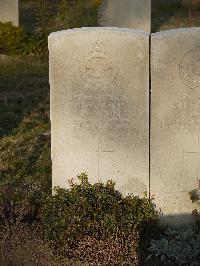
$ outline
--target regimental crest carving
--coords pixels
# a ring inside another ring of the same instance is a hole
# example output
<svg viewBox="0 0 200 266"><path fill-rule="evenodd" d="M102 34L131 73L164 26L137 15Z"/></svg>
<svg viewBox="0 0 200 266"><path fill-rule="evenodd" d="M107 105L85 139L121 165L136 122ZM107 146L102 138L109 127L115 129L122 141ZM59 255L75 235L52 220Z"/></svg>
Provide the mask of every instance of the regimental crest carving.
<svg viewBox="0 0 200 266"><path fill-rule="evenodd" d="M114 66L106 52L107 48L107 46L104 42L100 41L97 40L96 42L92 44L92 46L89 51L84 57L83 60L80 65L80 76L83 83L84 87L95 90L103 90L108 88L112 86L116 86L117 79L119 71L118 70L117 66Z"/></svg>
<svg viewBox="0 0 200 266"><path fill-rule="evenodd" d="M184 55L179 66L179 74L182 81L188 88L193 89L200 88L200 47L196 47L198 48L191 50Z"/></svg>

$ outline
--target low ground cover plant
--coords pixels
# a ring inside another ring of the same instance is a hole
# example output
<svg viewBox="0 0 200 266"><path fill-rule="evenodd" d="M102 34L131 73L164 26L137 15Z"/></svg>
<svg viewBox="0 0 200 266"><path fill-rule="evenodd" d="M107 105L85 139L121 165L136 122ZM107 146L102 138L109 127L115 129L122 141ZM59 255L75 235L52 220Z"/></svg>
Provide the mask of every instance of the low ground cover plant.
<svg viewBox="0 0 200 266"><path fill-rule="evenodd" d="M172 229L168 228L164 234L160 235L160 239L152 239L150 245L149 250L150 254L149 258L156 257L160 259L163 264L172 265L200 265L200 231L195 228L190 227L186 228Z"/></svg>

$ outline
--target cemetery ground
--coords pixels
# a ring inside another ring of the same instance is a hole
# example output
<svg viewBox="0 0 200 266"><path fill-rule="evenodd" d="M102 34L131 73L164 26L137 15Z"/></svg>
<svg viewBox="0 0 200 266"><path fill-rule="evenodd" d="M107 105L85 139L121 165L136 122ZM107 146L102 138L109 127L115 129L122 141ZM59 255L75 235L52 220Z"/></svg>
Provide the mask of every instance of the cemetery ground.
<svg viewBox="0 0 200 266"><path fill-rule="evenodd" d="M71 236L75 244L73 249L58 253L56 246L52 249L53 238L49 237L55 233L56 238L61 234L60 243L56 242L60 249L59 243L66 245L62 238L63 223L58 224L60 216L56 210L62 209L65 203L65 197L70 196L60 189L58 198L51 199L51 174L50 141L49 100L48 56L23 55L19 54L15 55L0 55L0 58L0 147L0 170L1 174L0 185L0 265L83 265L82 261L96 265L100 262L104 265L123 265L121 264L139 265L143 264L164 265L158 261L145 261L147 255L139 251L136 247L146 248L146 240L156 236L159 230L164 230L157 225L157 215L151 208L146 199L136 202L141 210L141 206L145 211L140 213L137 209L143 220L133 222L139 226L134 234L130 235L130 239L121 235L119 239L116 230L112 237L99 241L93 236L84 235L85 228L81 228L80 224L77 220L77 227L70 227ZM192 16L188 16L187 10L180 6L168 5L170 6L153 9L153 31L186 26L200 26L200 14L194 10ZM118 200L123 201L126 206L133 206L125 203L127 199L122 199L114 189L112 183L100 187L91 187L87 182L86 176L79 177L82 181L82 191L96 191L94 196L96 200L103 194L104 200L111 202L118 212ZM91 204L84 210L85 202L80 205L78 195L87 200L87 194L79 194L79 186L73 186L75 210L70 212L73 216L75 211L81 216L81 210L93 212L95 207ZM28 1L24 1L24 7L28 15L24 18L26 30L31 31L33 22ZM139 227L144 225L146 220L155 222L148 232L144 231L141 237ZM71 233L78 230L80 236L84 236L79 243L76 234ZM112 230L115 224L123 228L122 224L111 223ZM95 236L99 229L93 225ZM41 220L47 225L44 231ZM65 237L70 236L65 227ZM189 235L189 239L194 238L194 233ZM78 259L72 263L71 258ZM57 223L58 228L51 226ZM34 5L32 0L29 5ZM164 248L160 243L160 249Z"/></svg>

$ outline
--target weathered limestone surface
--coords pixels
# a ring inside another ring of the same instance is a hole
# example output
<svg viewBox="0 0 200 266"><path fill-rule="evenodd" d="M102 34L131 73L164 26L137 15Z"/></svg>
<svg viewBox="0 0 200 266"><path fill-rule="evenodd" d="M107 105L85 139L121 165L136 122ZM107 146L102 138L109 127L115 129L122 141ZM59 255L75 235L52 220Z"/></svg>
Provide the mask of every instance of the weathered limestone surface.
<svg viewBox="0 0 200 266"><path fill-rule="evenodd" d="M18 4L18 0L0 0L0 21L3 22L12 22L14 26L18 26L19 24Z"/></svg>
<svg viewBox="0 0 200 266"><path fill-rule="evenodd" d="M115 27L128 28L145 31L146 32L151 32L151 0L104 0L100 8L99 13L99 22L100 26L109 27Z"/></svg>
<svg viewBox="0 0 200 266"><path fill-rule="evenodd" d="M81 28L83 29L70 30L53 33L49 36L50 68L51 108L52 152L53 174L53 186L68 187L68 180L83 172L87 173L91 182L105 181L111 179L116 182L116 188L125 193L142 193L148 189L148 180L149 164L148 151L149 97L148 93L149 77L149 35L131 30L112 28Z"/></svg>
<svg viewBox="0 0 200 266"><path fill-rule="evenodd" d="M191 214L192 210L199 207L190 201L188 192L195 188L198 188L200 177L200 28L190 28L188 29L171 30L164 32L152 34L152 53L151 57L152 81L152 100L151 149L151 194L155 194L157 206L161 208L165 215L169 215L167 218L170 223L176 222L178 217L185 214ZM173 215L170 220L170 215Z"/></svg>

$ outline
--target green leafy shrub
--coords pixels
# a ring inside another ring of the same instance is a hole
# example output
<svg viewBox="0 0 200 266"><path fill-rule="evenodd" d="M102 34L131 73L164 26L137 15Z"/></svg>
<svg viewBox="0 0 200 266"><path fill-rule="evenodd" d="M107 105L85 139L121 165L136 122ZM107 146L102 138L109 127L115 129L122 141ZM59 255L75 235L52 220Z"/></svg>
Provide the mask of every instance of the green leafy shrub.
<svg viewBox="0 0 200 266"><path fill-rule="evenodd" d="M13 26L11 22L4 23L0 22L0 53L6 54L9 53L15 53L19 49L26 37L26 36L23 30L19 27Z"/></svg>
<svg viewBox="0 0 200 266"><path fill-rule="evenodd" d="M160 239L152 240L150 245L149 252L151 253L149 257L150 258L153 256L160 258L163 263L171 265L200 265L200 233L196 232L193 228L189 228L185 229L185 228L175 230L169 229L165 232L165 234L160 236Z"/></svg>
<svg viewBox="0 0 200 266"><path fill-rule="evenodd" d="M48 49L47 38L45 37L39 37L32 35L31 37L27 38L27 40L22 44L20 48L20 52L24 55L48 55Z"/></svg>
<svg viewBox="0 0 200 266"><path fill-rule="evenodd" d="M125 262L127 256L131 256L131 251L138 243L138 237L141 236L147 226L151 224L158 225L158 214L151 201L146 198L141 198L134 196L123 197L121 193L115 189L113 181L108 181L105 185L101 183L97 183L93 185L88 182L88 178L86 174L81 174L79 177L80 184L70 182L70 189L55 188L55 195L47 198L46 202L43 206L42 213L42 220L44 227L45 238L61 251L65 252L69 249L76 249L79 245L79 259L81 253L84 258L85 253L80 251L81 243L86 243L84 239L90 239L90 244L92 247L91 241L94 243L103 241L104 245L107 240L111 241L115 247L118 243L120 248L120 241L126 243L126 249L122 251L119 247L119 251ZM117 255L115 250L115 257Z"/></svg>

